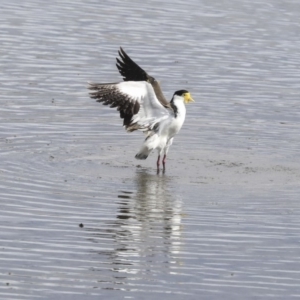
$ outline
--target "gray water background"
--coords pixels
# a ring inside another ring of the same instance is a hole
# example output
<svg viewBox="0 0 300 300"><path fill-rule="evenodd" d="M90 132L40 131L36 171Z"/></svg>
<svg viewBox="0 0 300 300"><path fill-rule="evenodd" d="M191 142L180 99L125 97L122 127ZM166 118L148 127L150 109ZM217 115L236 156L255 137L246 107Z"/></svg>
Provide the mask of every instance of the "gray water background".
<svg viewBox="0 0 300 300"><path fill-rule="evenodd" d="M300 59L300 2L272 0L262 1L106 1L5 1L0 2L0 227L0 299L9 299L182 299L298 299L300 295L299 125ZM115 58L120 45L145 69L159 80L168 99L177 89L188 88L196 102L187 107L187 119L170 152L166 174L155 175L155 154L143 163L133 159L143 137L139 133L128 134L123 130L117 113L88 98L86 87L88 81L107 82L122 80L115 66Z"/></svg>

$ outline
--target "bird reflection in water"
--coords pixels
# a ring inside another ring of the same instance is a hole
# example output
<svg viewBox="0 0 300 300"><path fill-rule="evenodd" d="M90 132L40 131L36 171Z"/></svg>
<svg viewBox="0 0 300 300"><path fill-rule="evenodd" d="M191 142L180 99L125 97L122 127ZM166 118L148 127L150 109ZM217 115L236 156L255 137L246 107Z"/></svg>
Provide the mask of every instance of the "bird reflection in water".
<svg viewBox="0 0 300 300"><path fill-rule="evenodd" d="M125 224L131 228L134 224L134 238L138 239L142 242L148 242L152 238L156 241L161 238L164 243L168 244L171 238L175 238L177 235L180 236L181 222L181 201L172 195L172 190L168 187L169 183L169 178L164 175L160 176L149 174L145 169L137 172L135 180L136 190L130 197L124 190L118 197L124 200L120 202L119 214L118 214L117 218L122 220L127 219L131 222ZM150 242L149 245L153 246L154 244ZM126 200L129 198L133 198L130 200Z"/></svg>
<svg viewBox="0 0 300 300"><path fill-rule="evenodd" d="M117 280L119 284L124 283L124 280L130 277L142 279L145 275L145 280L152 272L156 273L160 270L163 272L175 272L176 267L181 262L179 256L182 244L181 237L182 201L175 196L170 187L171 183L171 179L164 175L154 175L147 172L147 170L139 169L136 174L134 181L134 187L135 191L120 191L118 197L119 210L115 220L109 224L103 224L103 230L97 229L89 229L98 242L96 243L104 243L109 249L97 251L97 253L104 256L100 259L106 262L99 267L95 267L94 271L108 271L107 266L109 264L109 270L118 273L114 275L110 274L112 281ZM114 283L110 282L116 287Z"/></svg>

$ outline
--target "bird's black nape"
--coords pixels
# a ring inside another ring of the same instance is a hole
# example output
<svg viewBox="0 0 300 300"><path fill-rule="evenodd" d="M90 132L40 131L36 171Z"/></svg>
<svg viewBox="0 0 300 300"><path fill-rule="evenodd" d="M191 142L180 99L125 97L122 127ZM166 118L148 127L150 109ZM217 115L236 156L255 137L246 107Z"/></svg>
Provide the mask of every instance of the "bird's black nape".
<svg viewBox="0 0 300 300"><path fill-rule="evenodd" d="M179 90L175 92L174 95L182 96L183 94L188 93L190 93L186 90Z"/></svg>
<svg viewBox="0 0 300 300"><path fill-rule="evenodd" d="M174 112L175 119L177 117L178 113L178 109L176 105L174 103L174 97L175 95L179 96L183 96L184 94L189 93L187 90L179 90L175 92L170 102L170 104Z"/></svg>

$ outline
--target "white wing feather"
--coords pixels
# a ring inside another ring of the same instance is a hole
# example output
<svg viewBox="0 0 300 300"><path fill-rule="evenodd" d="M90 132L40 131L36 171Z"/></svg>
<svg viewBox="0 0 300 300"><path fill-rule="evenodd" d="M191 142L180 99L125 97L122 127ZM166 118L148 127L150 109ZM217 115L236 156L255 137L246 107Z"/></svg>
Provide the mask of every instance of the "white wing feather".
<svg viewBox="0 0 300 300"><path fill-rule="evenodd" d="M156 96L152 86L148 82L142 81L136 82L130 81L125 82L117 83L117 87L120 93L124 94L130 97L139 102L140 106L139 112L132 117L132 123L137 123L142 130L151 130L154 126L156 124L171 117L172 115L171 111L163 106L159 101Z"/></svg>

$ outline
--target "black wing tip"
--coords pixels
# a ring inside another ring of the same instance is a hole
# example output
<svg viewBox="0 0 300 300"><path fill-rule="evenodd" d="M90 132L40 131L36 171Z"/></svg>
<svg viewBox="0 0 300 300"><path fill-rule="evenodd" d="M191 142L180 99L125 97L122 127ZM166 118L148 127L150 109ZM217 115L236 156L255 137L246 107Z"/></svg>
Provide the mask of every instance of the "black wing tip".
<svg viewBox="0 0 300 300"><path fill-rule="evenodd" d="M149 76L136 62L132 60L122 47L118 50L119 57L116 58L117 63L116 64L117 68L119 72L123 78L124 81L147 81L149 80Z"/></svg>
<svg viewBox="0 0 300 300"><path fill-rule="evenodd" d="M124 51L122 47L120 47L120 50L119 48L118 53L119 55L122 60L123 61L127 59L128 57L128 56L125 51Z"/></svg>
<svg viewBox="0 0 300 300"><path fill-rule="evenodd" d="M122 54L126 56L127 56L127 55L123 48L120 46L120 48L118 52L119 52L119 55L121 53Z"/></svg>
<svg viewBox="0 0 300 300"><path fill-rule="evenodd" d="M120 57L122 61L118 60L118 58L116 58L118 62L122 62L125 67L126 61L128 64L128 62L136 64L132 61L132 60L124 50L121 46L120 49L118 51L119 57Z"/></svg>

